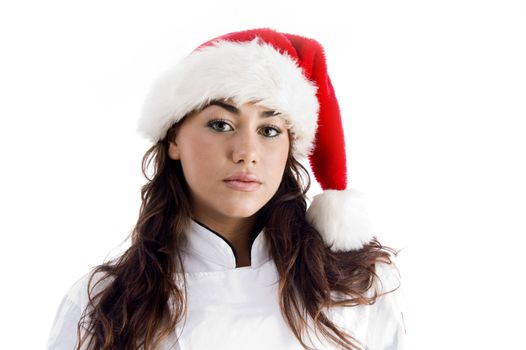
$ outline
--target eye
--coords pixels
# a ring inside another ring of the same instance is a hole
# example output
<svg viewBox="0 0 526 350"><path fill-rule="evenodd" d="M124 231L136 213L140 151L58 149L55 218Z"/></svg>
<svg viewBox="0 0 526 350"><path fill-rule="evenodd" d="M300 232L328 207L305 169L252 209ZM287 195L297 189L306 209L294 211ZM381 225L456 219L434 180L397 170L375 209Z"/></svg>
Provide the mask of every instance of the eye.
<svg viewBox="0 0 526 350"><path fill-rule="evenodd" d="M227 122L229 121L222 119L216 119L208 122L206 125L216 131L221 132L231 131L233 130L232 126ZM268 138L273 138L278 136L283 132L277 127L269 125L265 125L261 130L263 130L262 135Z"/></svg>
<svg viewBox="0 0 526 350"><path fill-rule="evenodd" d="M217 131L228 131L230 130L225 130L224 127L227 126L231 128L230 124L227 123L226 120L220 119L215 120L209 121L207 125L211 128ZM215 127L216 126L218 127Z"/></svg>
<svg viewBox="0 0 526 350"><path fill-rule="evenodd" d="M277 137L280 133L281 135L281 130L275 127L270 126L266 126L262 128L264 129L263 130L269 131L273 131L274 133L275 134L264 133L264 136L271 137L269 138Z"/></svg>

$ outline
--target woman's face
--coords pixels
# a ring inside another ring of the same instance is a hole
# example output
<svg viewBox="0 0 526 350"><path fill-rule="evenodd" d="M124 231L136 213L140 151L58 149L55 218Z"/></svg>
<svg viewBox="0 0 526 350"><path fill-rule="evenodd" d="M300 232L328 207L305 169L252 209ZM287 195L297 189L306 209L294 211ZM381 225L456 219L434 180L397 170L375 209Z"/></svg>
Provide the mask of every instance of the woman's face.
<svg viewBox="0 0 526 350"><path fill-rule="evenodd" d="M252 103L236 106L230 101L214 101L204 109L185 117L176 132L176 136L169 146L169 158L180 160L185 178L189 186L193 213L198 218L207 218L220 221L227 221L233 218L246 218L254 215L265 205L276 192L282 179L289 151L289 138L285 119L279 116L272 116L272 111ZM249 184L224 181L229 177L239 172L253 174L261 184L253 183Z"/></svg>

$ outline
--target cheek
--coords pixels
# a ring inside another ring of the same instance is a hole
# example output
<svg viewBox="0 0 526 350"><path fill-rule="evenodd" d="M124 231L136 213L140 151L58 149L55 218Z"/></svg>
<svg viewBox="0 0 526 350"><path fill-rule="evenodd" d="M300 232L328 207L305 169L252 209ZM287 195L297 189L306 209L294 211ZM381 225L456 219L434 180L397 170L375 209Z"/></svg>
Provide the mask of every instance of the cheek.
<svg viewBox="0 0 526 350"><path fill-rule="evenodd" d="M181 160L185 177L190 186L193 183L202 187L206 187L209 177L207 174L212 174L217 172L218 150L217 145L214 145L205 139L200 139L196 137L186 139L185 147L181 154Z"/></svg>

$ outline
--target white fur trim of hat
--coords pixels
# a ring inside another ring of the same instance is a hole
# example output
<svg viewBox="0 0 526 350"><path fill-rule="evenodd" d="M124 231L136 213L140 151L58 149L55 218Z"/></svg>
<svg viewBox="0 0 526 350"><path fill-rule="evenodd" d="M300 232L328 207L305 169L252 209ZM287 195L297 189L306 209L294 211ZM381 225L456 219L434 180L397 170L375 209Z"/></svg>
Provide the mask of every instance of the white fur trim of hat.
<svg viewBox="0 0 526 350"><path fill-rule="evenodd" d="M180 120L193 110L201 108L214 99L231 98L238 106L250 101L283 114L295 136L293 154L300 159L305 158L312 152L317 125L317 115L320 107L316 96L317 86L303 75L301 69L294 60L287 55L280 53L270 45L262 42L257 38L247 42L234 42L223 40L218 41L211 46L203 47L193 52L159 77L147 96L139 120L138 131L144 136L154 143L164 138L169 127Z"/></svg>

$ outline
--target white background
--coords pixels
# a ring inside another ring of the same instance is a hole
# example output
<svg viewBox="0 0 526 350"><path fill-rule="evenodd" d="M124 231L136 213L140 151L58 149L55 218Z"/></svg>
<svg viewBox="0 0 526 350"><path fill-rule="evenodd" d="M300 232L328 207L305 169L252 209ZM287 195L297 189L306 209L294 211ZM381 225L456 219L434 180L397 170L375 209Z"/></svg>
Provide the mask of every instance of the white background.
<svg viewBox="0 0 526 350"><path fill-rule="evenodd" d="M282 31L315 38L325 46L329 71L338 97L345 126L350 185L366 194L375 229L384 244L403 249L398 258L406 290L408 334L415 349L526 349L523 334L526 315L523 246L526 229L526 126L526 1L300 1L189 1L13 1L0 4L0 84L1 284L0 313L2 349L43 349L58 305L69 286L92 267L127 247L121 244L135 224L140 204L140 187L146 182L140 171L141 158L150 144L134 131L144 95L157 74L204 41L228 32L266 26Z"/></svg>

